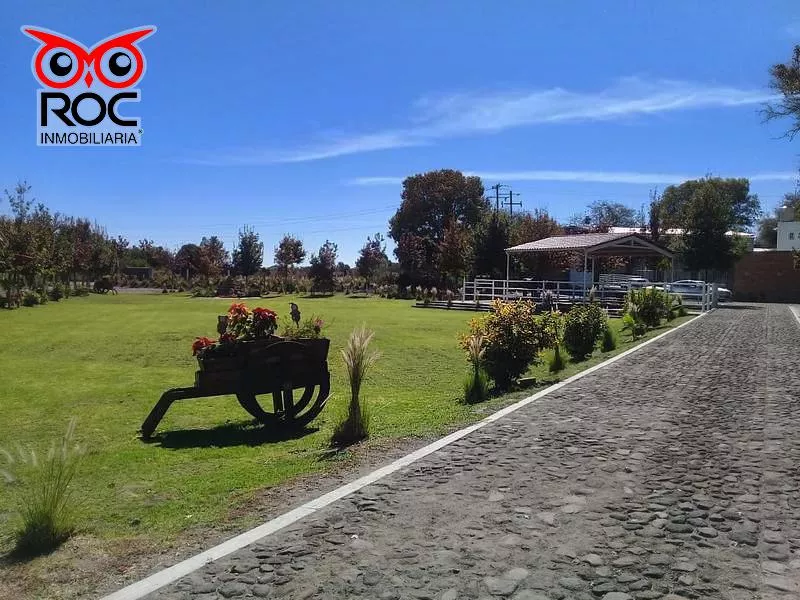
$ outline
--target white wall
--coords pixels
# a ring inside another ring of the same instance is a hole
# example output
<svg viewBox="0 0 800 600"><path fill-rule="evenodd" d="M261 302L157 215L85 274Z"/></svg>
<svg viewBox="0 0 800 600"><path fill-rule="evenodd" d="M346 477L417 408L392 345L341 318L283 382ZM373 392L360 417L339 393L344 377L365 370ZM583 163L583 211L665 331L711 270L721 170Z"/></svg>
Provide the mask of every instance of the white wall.
<svg viewBox="0 0 800 600"><path fill-rule="evenodd" d="M800 221L779 221L777 229L777 249L780 250L786 251L794 249L800 249Z"/></svg>

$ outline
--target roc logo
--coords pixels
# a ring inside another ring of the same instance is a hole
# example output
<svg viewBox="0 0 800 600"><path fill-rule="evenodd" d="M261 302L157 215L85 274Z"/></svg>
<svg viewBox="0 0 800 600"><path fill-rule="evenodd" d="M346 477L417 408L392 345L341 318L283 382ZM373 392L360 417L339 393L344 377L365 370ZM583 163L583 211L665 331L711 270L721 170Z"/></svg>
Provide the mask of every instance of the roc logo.
<svg viewBox="0 0 800 600"><path fill-rule="evenodd" d="M41 43L32 60L33 75L44 88L37 91L37 146L87 146L108 145L139 146L141 142L141 124L139 118L121 114L122 104L140 101L140 91L133 88L144 76L147 63L137 43L156 32L156 28L151 26L128 30L105 39L89 49L77 41L52 31L36 27L21 27L23 33Z"/></svg>

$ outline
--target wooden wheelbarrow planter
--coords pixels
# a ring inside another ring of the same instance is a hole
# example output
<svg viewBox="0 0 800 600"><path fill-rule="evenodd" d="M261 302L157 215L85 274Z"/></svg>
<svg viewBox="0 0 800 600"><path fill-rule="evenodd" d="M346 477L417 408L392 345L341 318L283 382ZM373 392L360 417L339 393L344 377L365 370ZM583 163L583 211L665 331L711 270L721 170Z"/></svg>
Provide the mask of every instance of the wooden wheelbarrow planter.
<svg viewBox="0 0 800 600"><path fill-rule="evenodd" d="M197 358L201 368L196 373L194 386L170 389L163 394L141 426L141 434L144 439L149 439L174 401L222 395L235 395L240 405L257 420L265 425L289 428L303 428L319 415L327 402L330 390L330 375L327 362L330 340L325 338L289 340L273 336L265 339L232 343L229 348L220 347ZM272 412L265 410L258 401L257 395L272 395Z"/></svg>

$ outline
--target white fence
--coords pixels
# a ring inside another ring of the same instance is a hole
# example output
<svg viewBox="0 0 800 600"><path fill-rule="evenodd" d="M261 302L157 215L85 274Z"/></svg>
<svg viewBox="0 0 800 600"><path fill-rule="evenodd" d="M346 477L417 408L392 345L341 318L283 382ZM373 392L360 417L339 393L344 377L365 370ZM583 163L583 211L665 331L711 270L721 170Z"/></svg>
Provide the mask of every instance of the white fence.
<svg viewBox="0 0 800 600"><path fill-rule="evenodd" d="M571 304L584 302L588 300L590 293L603 304L621 306L629 289L643 287L639 284L626 282L605 283L585 286L581 282L553 281L475 279L471 281L464 281L461 292L461 300L465 302L488 303L495 299L511 300L516 299L526 299L539 303L547 297L552 301ZM718 284L706 284L698 291L692 292L680 291L670 292L680 296L687 307L697 309L704 312L717 306L719 299ZM670 284L661 282L649 282L645 285L663 289Z"/></svg>

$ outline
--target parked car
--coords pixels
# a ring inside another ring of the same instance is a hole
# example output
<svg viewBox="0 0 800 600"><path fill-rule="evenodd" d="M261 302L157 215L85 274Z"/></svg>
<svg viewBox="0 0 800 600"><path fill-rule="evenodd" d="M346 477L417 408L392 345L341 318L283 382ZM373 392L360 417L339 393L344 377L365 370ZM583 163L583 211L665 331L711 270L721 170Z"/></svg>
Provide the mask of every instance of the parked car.
<svg viewBox="0 0 800 600"><path fill-rule="evenodd" d="M680 280L665 285L664 288L667 292L683 295L702 295L705 282L698 280ZM718 299L721 301L729 301L732 297L732 291L722 286L718 286Z"/></svg>

